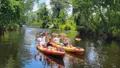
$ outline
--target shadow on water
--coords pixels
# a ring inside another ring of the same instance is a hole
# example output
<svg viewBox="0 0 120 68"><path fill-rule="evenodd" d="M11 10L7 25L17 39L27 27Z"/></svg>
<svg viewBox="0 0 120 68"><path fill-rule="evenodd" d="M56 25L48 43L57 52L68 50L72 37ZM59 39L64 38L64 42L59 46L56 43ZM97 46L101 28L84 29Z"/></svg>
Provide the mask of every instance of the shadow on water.
<svg viewBox="0 0 120 68"><path fill-rule="evenodd" d="M83 58L83 54L82 56L78 54L74 54L72 53L66 52L66 56L70 58L71 59L73 59L80 62L84 62Z"/></svg>
<svg viewBox="0 0 120 68"><path fill-rule="evenodd" d="M39 53L35 55L35 59L41 61L39 62L44 62L44 68L49 67L53 68L56 67L60 68L64 68L64 65L63 58L61 58L49 55L43 53L39 51L37 52Z"/></svg>

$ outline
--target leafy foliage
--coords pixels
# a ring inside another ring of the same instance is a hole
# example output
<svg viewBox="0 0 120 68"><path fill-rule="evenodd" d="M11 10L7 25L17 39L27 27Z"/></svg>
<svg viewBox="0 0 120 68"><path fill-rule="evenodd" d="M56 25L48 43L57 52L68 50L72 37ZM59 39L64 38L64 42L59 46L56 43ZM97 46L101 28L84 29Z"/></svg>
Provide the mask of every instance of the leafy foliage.
<svg viewBox="0 0 120 68"><path fill-rule="evenodd" d="M24 13L26 13L30 10L32 9L33 4L34 0L25 0L27 2L24 2L24 0L4 0L0 0L0 33L4 31L2 30L15 30L21 26L21 25L25 23L25 18Z"/></svg>
<svg viewBox="0 0 120 68"><path fill-rule="evenodd" d="M115 37L119 35L120 28L117 26L120 25L119 21L120 23L119 17L120 19L120 9L118 8L120 5L120 1L118 0L113 0L109 1L105 0L98 0L100 1L96 0L71 0L72 2L73 10L74 20L78 26L80 28L78 29L83 29L84 31L88 31L88 33L97 33L95 32L105 34L108 36L112 36Z"/></svg>
<svg viewBox="0 0 120 68"><path fill-rule="evenodd" d="M50 13L49 11L46 7L46 4L45 3L41 3L40 5L40 9L39 7L38 11L29 13L25 16L27 16L27 25L34 27L38 27L45 28L50 25L48 25L48 24L50 20L50 15L49 17Z"/></svg>
<svg viewBox="0 0 120 68"><path fill-rule="evenodd" d="M49 28L50 25L54 24L54 27L52 27L56 29L67 30L76 30L76 28L80 30L82 30L86 32L86 33L90 33L90 34L94 33L101 34L108 36L116 37L120 37L120 29L119 24L120 26L120 8L119 10L120 5L120 1L118 0L109 0L111 1L105 0L50 0L51 9L50 11L47 7L46 9L46 5L45 3L38 4L40 5L38 11L34 12L32 12L33 6L36 1L37 4L37 2L39 3L39 0L0 0L0 31L1 33L2 29L10 30L14 30L19 28L22 24L26 24L30 26L38 27L43 28ZM72 16L69 16L68 14L69 10L68 10L71 6L72 8Z"/></svg>

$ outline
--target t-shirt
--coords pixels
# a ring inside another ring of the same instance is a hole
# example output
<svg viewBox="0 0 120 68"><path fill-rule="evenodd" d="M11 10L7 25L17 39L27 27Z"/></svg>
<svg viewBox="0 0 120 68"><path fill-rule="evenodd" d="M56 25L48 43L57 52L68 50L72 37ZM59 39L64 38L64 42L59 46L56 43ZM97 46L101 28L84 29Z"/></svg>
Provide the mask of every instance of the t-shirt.
<svg viewBox="0 0 120 68"><path fill-rule="evenodd" d="M53 41L58 44L60 43L60 38L55 37Z"/></svg>
<svg viewBox="0 0 120 68"><path fill-rule="evenodd" d="M37 38L37 40L38 41L40 45L46 45L45 38L46 37L41 37Z"/></svg>
<svg viewBox="0 0 120 68"><path fill-rule="evenodd" d="M43 43L44 42L46 42L46 40L44 39L46 39L44 35L42 38Z"/></svg>
<svg viewBox="0 0 120 68"><path fill-rule="evenodd" d="M41 45L44 45L45 47L46 43L47 42L42 42L44 41L38 43Z"/></svg>
<svg viewBox="0 0 120 68"><path fill-rule="evenodd" d="M42 38L40 37L36 39L38 40L36 41L41 42L42 40Z"/></svg>
<svg viewBox="0 0 120 68"><path fill-rule="evenodd" d="M41 41L42 45L46 45L46 37L44 35L42 38L42 43Z"/></svg>

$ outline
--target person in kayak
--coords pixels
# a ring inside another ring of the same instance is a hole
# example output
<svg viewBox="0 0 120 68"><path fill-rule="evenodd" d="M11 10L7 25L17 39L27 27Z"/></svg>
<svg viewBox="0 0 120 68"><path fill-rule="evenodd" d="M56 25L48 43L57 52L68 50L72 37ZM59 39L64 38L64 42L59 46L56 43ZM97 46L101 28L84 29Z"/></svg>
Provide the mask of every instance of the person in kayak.
<svg viewBox="0 0 120 68"><path fill-rule="evenodd" d="M55 34L55 36L53 40L56 44L60 44L60 39L62 39L58 37L58 34Z"/></svg>
<svg viewBox="0 0 120 68"><path fill-rule="evenodd" d="M60 41L61 37L58 37L58 34L55 34L55 36L53 40L53 42L59 45L61 44ZM61 48L57 48L55 49L62 52L66 52Z"/></svg>
<svg viewBox="0 0 120 68"><path fill-rule="evenodd" d="M40 33L38 38L35 40L37 40L39 45L42 46L46 46L46 34L44 33Z"/></svg>
<svg viewBox="0 0 120 68"><path fill-rule="evenodd" d="M54 46L50 43L52 42L57 43L59 43L59 40L57 40L58 34L52 33L52 35L53 36L49 37L47 45L48 49L54 50L63 51L61 48L52 47Z"/></svg>
<svg viewBox="0 0 120 68"><path fill-rule="evenodd" d="M54 42L55 34L56 33L52 33L51 36L52 37L47 37L48 39L47 47L50 46L52 46L51 42Z"/></svg>
<svg viewBox="0 0 120 68"><path fill-rule="evenodd" d="M53 49L54 48L51 43L51 41L52 43L55 36L54 32L53 34L52 32L51 37L48 37L46 34L47 38L47 45L48 49Z"/></svg>
<svg viewBox="0 0 120 68"><path fill-rule="evenodd" d="M55 33L52 33L51 36L51 40L54 41L55 35Z"/></svg>
<svg viewBox="0 0 120 68"><path fill-rule="evenodd" d="M69 39L68 41L66 37L65 36L67 35L61 35L62 37L62 42L64 42L60 44L63 46L71 47L73 46L69 44Z"/></svg>
<svg viewBox="0 0 120 68"><path fill-rule="evenodd" d="M52 39L50 37L49 40L47 44L47 48L48 47L53 45L49 42L52 42Z"/></svg>
<svg viewBox="0 0 120 68"><path fill-rule="evenodd" d="M47 48L49 46L53 46L49 43L52 41L53 36L54 37L53 33L51 37L47 37L49 36L46 34L47 42Z"/></svg>
<svg viewBox="0 0 120 68"><path fill-rule="evenodd" d="M65 38L63 38L62 41L62 43L63 41L62 46L68 46L68 40Z"/></svg>
<svg viewBox="0 0 120 68"><path fill-rule="evenodd" d="M48 49L53 50L57 50L57 48L53 47L54 46L50 43L53 42L52 38L49 38L49 40L47 44Z"/></svg>
<svg viewBox="0 0 120 68"><path fill-rule="evenodd" d="M46 46L46 33L42 33L42 41Z"/></svg>

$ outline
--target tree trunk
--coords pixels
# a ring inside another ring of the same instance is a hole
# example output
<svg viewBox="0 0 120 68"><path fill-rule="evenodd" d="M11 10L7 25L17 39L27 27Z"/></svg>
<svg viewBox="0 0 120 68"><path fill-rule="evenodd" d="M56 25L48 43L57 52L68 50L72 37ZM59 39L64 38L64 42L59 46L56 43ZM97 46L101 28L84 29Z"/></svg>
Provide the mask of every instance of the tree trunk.
<svg viewBox="0 0 120 68"><path fill-rule="evenodd" d="M4 29L2 28L0 28L0 36L3 35L4 35Z"/></svg>

